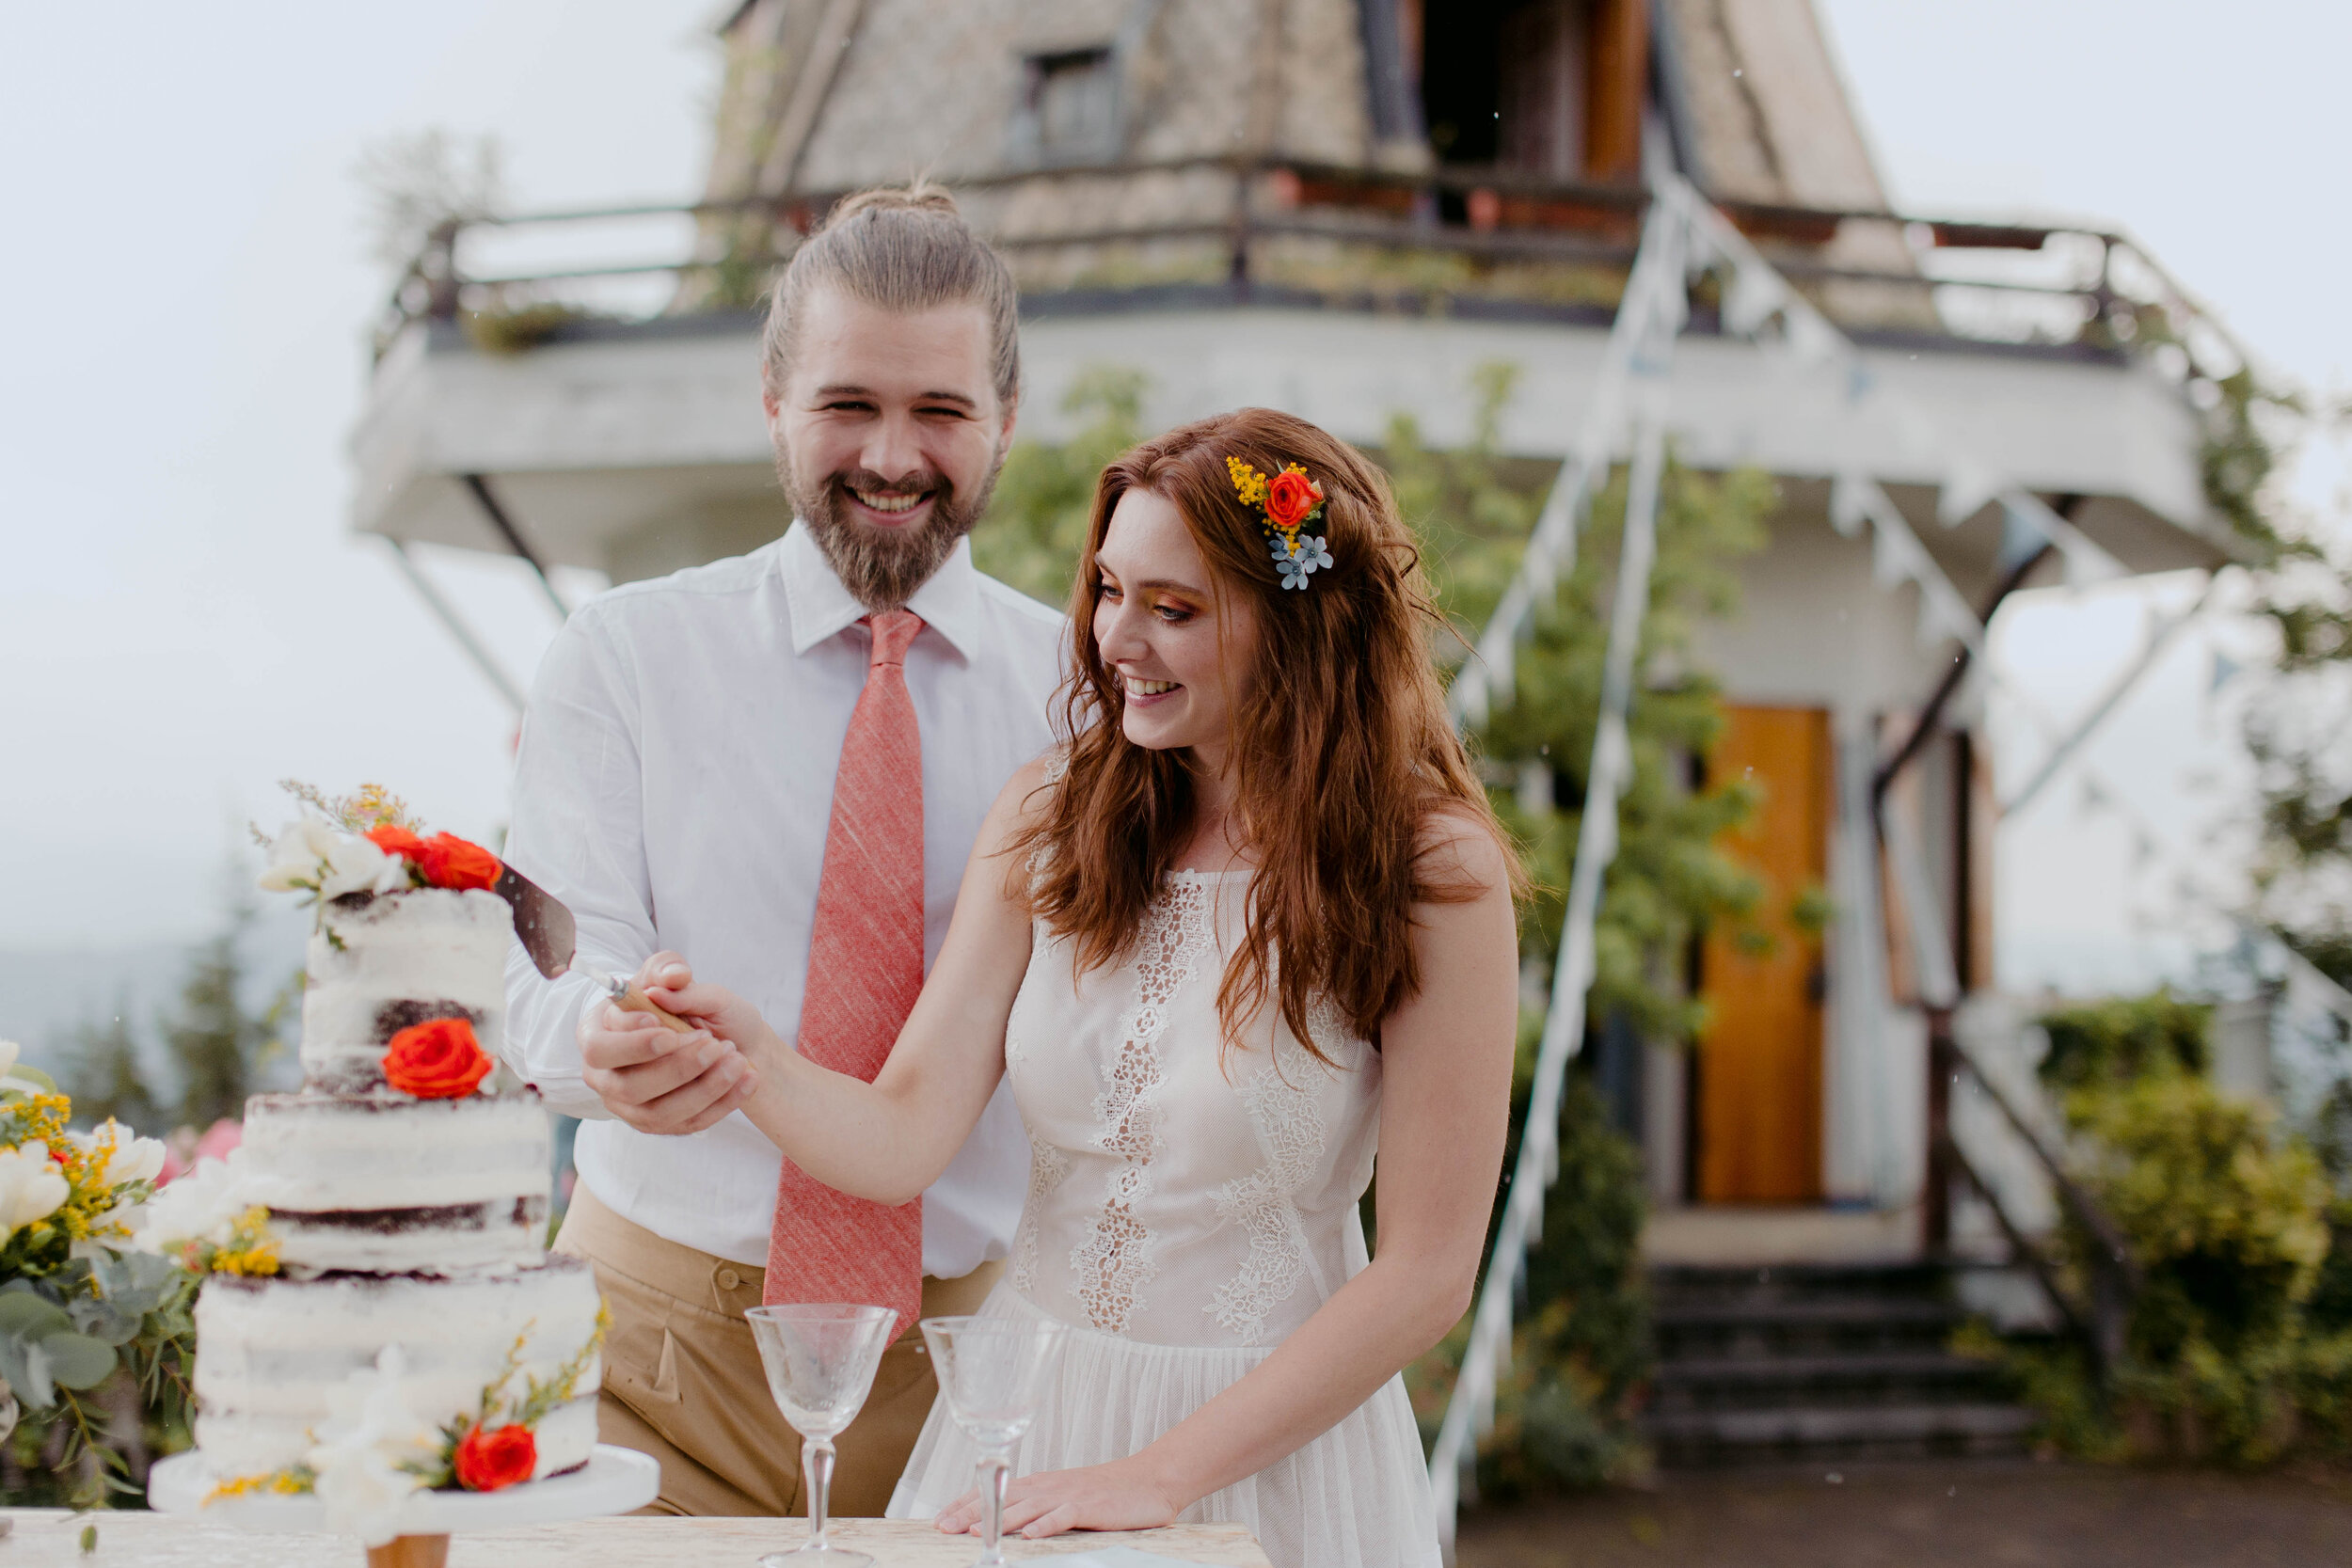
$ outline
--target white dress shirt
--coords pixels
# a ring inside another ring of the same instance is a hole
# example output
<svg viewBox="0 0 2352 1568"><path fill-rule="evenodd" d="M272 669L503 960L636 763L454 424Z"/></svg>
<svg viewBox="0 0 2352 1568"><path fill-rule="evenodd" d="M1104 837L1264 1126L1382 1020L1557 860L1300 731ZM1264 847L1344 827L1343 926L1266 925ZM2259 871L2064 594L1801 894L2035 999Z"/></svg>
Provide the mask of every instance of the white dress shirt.
<svg viewBox="0 0 2352 1568"><path fill-rule="evenodd" d="M742 994L788 1039L797 1033L838 756L867 671L870 638L855 601L798 522L780 540L745 556L614 589L579 609L543 659L522 727L506 858L575 913L582 959L628 974L657 950L678 951L702 979ZM926 966L937 958L982 818L1010 774L1050 744L1049 702L1061 675L1066 619L977 571L962 544L907 606L925 621L903 665L922 741ZM692 1136L652 1136L612 1117L584 1082L575 1029L593 987L577 976L546 981L516 945L509 960L505 1057L554 1109L585 1118L575 1149L580 1179L619 1214L670 1240L737 1262L765 1264L780 1169L780 1151L739 1112ZM1017 1111L1001 1085L967 1142L923 1200L923 1266L931 1276L957 1277L1009 1252L1026 1188L1029 1150Z"/></svg>

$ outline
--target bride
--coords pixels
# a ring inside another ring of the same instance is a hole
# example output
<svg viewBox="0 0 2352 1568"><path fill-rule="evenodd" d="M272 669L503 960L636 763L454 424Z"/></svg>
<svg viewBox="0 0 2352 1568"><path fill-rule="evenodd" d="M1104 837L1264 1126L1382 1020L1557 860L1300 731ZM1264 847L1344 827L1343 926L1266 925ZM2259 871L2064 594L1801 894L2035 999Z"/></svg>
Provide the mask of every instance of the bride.
<svg viewBox="0 0 2352 1568"><path fill-rule="evenodd" d="M1355 451L1304 420L1256 408L1204 420L1133 449L1101 475L1073 604L1067 742L1013 778L982 829L944 948L886 1064L871 1085L807 1063L739 998L688 979L653 995L739 1045L761 1070L747 1116L808 1174L849 1194L895 1204L921 1194L961 1143L1005 1073L1032 1143L1032 1177L1013 1257L986 1313L1061 1319L1073 1331L1060 1379L1023 1448L1004 1522L1009 1534L1240 1520L1279 1565L1436 1564L1438 1553L1426 1472L1400 1370L1453 1327L1470 1304L1504 1142L1517 1009L1516 862L1448 721L1425 641L1435 622L1409 534L1379 473ZM973 1449L935 1405L890 1511L977 1529ZM1376 1253L1369 1257L1358 1212L1378 1149Z"/></svg>

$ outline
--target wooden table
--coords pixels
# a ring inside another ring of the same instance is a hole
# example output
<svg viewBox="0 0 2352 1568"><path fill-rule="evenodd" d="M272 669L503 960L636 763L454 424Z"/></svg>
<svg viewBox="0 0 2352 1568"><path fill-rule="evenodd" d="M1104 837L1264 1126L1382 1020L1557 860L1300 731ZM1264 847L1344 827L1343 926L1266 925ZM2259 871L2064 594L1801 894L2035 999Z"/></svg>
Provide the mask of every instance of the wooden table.
<svg viewBox="0 0 2352 1568"><path fill-rule="evenodd" d="M167 1568L358 1568L364 1554L356 1541L329 1536L253 1534L189 1518L125 1512L78 1515L60 1510L5 1510L13 1528L0 1543L0 1568L107 1568L119 1564ZM803 1520L626 1516L454 1537L448 1568L750 1568L760 1555L801 1544L807 1528ZM1131 1532L1074 1533L1039 1542L1007 1541L1006 1555L1015 1560L1033 1560L1117 1544L1219 1568L1271 1568L1267 1559L1243 1525L1205 1525ZM967 1568L978 1555L978 1538L944 1536L925 1521L834 1520L830 1532L834 1544L869 1552L881 1568ZM79 1537L87 1524L97 1529L96 1553L82 1556Z"/></svg>

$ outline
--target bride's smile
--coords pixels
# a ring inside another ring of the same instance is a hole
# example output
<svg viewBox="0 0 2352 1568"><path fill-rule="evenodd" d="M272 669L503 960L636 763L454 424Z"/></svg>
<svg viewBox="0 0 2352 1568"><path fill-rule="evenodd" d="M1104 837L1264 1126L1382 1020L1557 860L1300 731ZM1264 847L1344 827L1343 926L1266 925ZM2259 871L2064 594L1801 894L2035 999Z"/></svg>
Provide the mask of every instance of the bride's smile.
<svg viewBox="0 0 2352 1568"><path fill-rule="evenodd" d="M1216 595L1209 568L1176 506L1155 492L1134 487L1119 499L1098 553L1092 627L1097 654L1120 677L1121 731L1132 743L1152 750L1191 748L1207 772L1222 768L1241 673L1248 669L1257 635L1256 611L1240 594Z"/></svg>

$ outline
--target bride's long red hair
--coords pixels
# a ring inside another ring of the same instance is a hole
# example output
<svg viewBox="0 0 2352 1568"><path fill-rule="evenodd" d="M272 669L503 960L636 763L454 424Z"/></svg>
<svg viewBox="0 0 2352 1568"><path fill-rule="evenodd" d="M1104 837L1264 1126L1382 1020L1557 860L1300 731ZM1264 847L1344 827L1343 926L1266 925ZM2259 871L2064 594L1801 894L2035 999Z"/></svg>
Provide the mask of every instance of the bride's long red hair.
<svg viewBox="0 0 2352 1568"><path fill-rule="evenodd" d="M1295 1037L1321 1057L1308 1022L1317 999L1328 1001L1359 1036L1377 1044L1381 1021L1420 989L1410 914L1416 903L1467 901L1483 892L1436 843L1433 816L1490 832L1518 865L1447 714L1429 643L1441 622L1384 475L1354 449L1300 419L1253 407L1196 421L1133 448L1101 473L1070 608L1072 644L1063 714L1069 738L1066 770L1019 840L1011 863L1036 866L1026 896L1051 931L1073 938L1082 969L1116 962L1133 948L1145 914L1195 827L1194 784L1182 754L1136 746L1122 734L1123 683L1098 655L1092 625L1099 575L1095 559L1119 499L1132 488L1161 496L1181 514L1209 569L1221 624L1226 595L1251 602L1260 632L1232 716L1238 835L1256 861L1243 943L1228 964L1217 1004L1229 1043L1271 997ZM1270 476L1295 463L1324 488L1327 511L1315 525L1335 561L1299 592L1281 588L1259 513L1238 501L1226 462L1232 456Z"/></svg>

